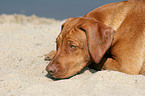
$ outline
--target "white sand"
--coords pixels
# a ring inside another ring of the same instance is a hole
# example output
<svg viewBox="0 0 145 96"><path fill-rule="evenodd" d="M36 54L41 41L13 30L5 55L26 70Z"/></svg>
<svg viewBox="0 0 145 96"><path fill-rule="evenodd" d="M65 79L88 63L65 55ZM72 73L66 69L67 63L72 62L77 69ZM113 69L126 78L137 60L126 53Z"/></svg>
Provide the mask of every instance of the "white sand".
<svg viewBox="0 0 145 96"><path fill-rule="evenodd" d="M55 49L55 40L60 31L60 26L63 21L58 21L51 19L41 18L34 16L28 17L21 15L2 15L0 18L0 96L145 96L145 76L139 75L130 75L118 72L112 71L103 71L92 73L88 69L84 73L65 80L54 81L51 79L46 77L47 71L46 73L45 68L48 62L44 61L44 55L50 51Z"/></svg>

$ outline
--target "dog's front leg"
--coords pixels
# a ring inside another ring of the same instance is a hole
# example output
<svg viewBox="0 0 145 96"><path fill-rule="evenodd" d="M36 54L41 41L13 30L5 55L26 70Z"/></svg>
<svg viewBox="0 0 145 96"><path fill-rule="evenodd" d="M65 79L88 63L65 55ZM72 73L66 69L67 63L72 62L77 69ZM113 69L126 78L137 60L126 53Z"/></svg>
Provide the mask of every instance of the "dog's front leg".
<svg viewBox="0 0 145 96"><path fill-rule="evenodd" d="M51 61L54 56L55 56L56 52L57 51L53 50L51 52L45 55L45 60L47 61Z"/></svg>

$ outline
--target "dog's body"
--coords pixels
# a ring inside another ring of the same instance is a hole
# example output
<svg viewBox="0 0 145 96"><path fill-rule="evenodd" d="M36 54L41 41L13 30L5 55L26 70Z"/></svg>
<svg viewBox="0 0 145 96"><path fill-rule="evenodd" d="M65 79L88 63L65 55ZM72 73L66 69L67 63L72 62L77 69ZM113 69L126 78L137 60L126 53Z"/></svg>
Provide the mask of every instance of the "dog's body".
<svg viewBox="0 0 145 96"><path fill-rule="evenodd" d="M93 62L97 65L101 65L101 68L104 69L110 70L114 70L130 74L144 74L145 72L145 0L131 0L127 1L108 4L95 9L84 16L83 17L73 18L68 19L62 26L63 27L61 32L57 39L57 46L58 48L56 53L54 57L50 63L46 68L47 72L55 78L66 78L71 76L75 74L81 70L83 68Z"/></svg>

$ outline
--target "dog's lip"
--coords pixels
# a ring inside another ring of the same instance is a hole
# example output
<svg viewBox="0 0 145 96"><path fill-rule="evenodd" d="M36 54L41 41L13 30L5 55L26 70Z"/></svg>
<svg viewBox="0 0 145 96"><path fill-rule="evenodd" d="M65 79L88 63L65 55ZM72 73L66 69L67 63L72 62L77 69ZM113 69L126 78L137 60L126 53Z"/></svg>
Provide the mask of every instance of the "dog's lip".
<svg viewBox="0 0 145 96"><path fill-rule="evenodd" d="M61 76L56 75L52 75L50 76L56 79L65 79Z"/></svg>
<svg viewBox="0 0 145 96"><path fill-rule="evenodd" d="M63 74L59 72L58 73L52 74L48 73L50 77L56 78L57 79L61 79L65 78L65 74Z"/></svg>
<svg viewBox="0 0 145 96"><path fill-rule="evenodd" d="M68 79L76 75L77 74L72 75L64 74L54 74L49 77L51 77L57 79Z"/></svg>

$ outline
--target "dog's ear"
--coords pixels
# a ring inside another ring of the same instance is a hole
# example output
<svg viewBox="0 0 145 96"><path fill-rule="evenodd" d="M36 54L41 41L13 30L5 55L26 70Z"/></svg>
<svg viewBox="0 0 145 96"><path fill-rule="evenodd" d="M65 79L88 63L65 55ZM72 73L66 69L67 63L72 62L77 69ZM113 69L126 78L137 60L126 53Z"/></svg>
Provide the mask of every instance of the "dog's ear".
<svg viewBox="0 0 145 96"><path fill-rule="evenodd" d="M90 56L91 54L91 57L95 63L99 63L108 49L110 48L113 38L114 33L115 31L110 27L105 26L107 25L100 23L102 22L94 22L92 23L93 22L82 25L82 31L83 29L86 33L88 45Z"/></svg>

